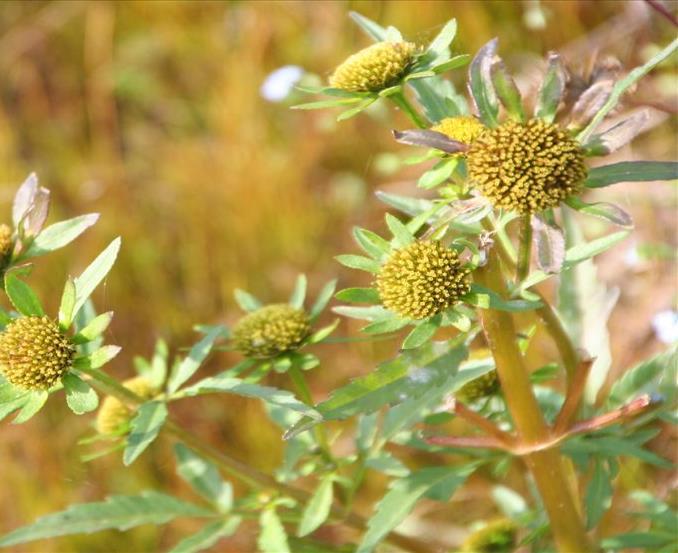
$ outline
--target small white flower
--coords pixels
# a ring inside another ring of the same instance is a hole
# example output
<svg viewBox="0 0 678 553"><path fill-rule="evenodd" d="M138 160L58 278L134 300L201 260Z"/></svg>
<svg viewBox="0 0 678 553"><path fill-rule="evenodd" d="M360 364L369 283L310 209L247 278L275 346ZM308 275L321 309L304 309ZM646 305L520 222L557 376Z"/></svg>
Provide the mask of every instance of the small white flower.
<svg viewBox="0 0 678 553"><path fill-rule="evenodd" d="M285 99L292 90L295 84L300 80L304 73L304 71L301 67L293 65L286 65L275 70L268 75L260 87L260 93L263 98L272 102L279 102Z"/></svg>
<svg viewBox="0 0 678 553"><path fill-rule="evenodd" d="M665 310L657 313L653 318L651 323L657 339L662 342L668 344L678 341L678 312L674 310Z"/></svg>

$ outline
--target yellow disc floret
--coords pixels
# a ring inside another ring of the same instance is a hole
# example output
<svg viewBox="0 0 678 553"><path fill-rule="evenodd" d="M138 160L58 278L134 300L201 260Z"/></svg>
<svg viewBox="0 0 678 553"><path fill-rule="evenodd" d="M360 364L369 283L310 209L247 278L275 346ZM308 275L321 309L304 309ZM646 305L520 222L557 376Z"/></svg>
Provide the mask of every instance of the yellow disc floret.
<svg viewBox="0 0 678 553"><path fill-rule="evenodd" d="M336 69L328 81L332 87L352 92L376 92L396 84L406 71L411 63L416 50L416 45L408 42L385 42L376 43L350 56Z"/></svg>
<svg viewBox="0 0 678 553"><path fill-rule="evenodd" d="M516 211L523 214L539 212L557 206L568 197L581 191L587 172L582 151L578 143L559 127L535 118L524 124L510 121L482 134L472 145L467 154L469 174L475 185L496 207Z"/></svg>
<svg viewBox="0 0 678 553"><path fill-rule="evenodd" d="M497 375L496 370L492 370L475 379L468 382L464 385L454 394L457 399L466 402L470 402L495 394L500 388L500 384Z"/></svg>
<svg viewBox="0 0 678 553"><path fill-rule="evenodd" d="M71 367L75 349L68 339L61 333L56 323L46 316L27 316L11 321L0 335L0 371L11 384L21 388L33 390L46 390L53 386Z"/></svg>
<svg viewBox="0 0 678 553"><path fill-rule="evenodd" d="M384 306L403 317L413 319L423 319L441 312L460 301L460 298L470 290L469 269L463 268L455 250L447 248L437 241L418 241L394 252L384 264L377 277L377 287Z"/></svg>
<svg viewBox="0 0 678 553"><path fill-rule="evenodd" d="M11 250L13 245L12 234L12 229L6 224L0 224L0 258L5 257Z"/></svg>
<svg viewBox="0 0 678 553"><path fill-rule="evenodd" d="M310 321L307 314L303 310L295 308L288 304L273 304L261 308L247 315L237 322L233 329L233 342L236 349L248 357L261 358L273 357L286 351L290 351L299 347L310 331Z"/></svg>
<svg viewBox="0 0 678 553"><path fill-rule="evenodd" d="M439 123L432 127L431 130L444 134L454 140L470 145L487 129L475 117L469 116L456 116L442 119Z"/></svg>
<svg viewBox="0 0 678 553"><path fill-rule="evenodd" d="M462 544L461 551L471 553L507 553L514 550L516 542L517 525L509 519L505 518L500 518L489 522L482 528L470 534Z"/></svg>
<svg viewBox="0 0 678 553"><path fill-rule="evenodd" d="M133 415L133 410L118 399L109 395L103 401L97 413L96 424L96 429L100 434L109 435L114 435L120 433L125 430ZM140 376L123 381L123 386L145 400L150 399L155 395L157 391L146 378Z"/></svg>

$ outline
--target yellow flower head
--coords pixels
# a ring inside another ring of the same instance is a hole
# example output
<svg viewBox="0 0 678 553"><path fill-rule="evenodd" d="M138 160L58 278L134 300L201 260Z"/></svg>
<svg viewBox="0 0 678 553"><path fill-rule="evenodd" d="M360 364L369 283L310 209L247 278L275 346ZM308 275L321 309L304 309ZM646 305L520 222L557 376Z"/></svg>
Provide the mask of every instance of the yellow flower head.
<svg viewBox="0 0 678 553"><path fill-rule="evenodd" d="M557 206L568 197L581 191L587 173L581 148L563 129L539 119L534 119L522 124L512 120L486 132L475 141L467 153L469 175L479 189L495 206L525 214L538 212Z"/></svg>
<svg viewBox="0 0 678 553"><path fill-rule="evenodd" d="M0 335L0 371L11 384L21 388L33 390L46 390L53 386L71 367L75 349L68 339L61 333L56 323L46 316L27 316L11 321Z"/></svg>
<svg viewBox="0 0 678 553"><path fill-rule="evenodd" d="M431 130L442 133L452 139L469 145L473 143L487 128L474 117L470 116L456 116L442 119L439 123L431 128Z"/></svg>
<svg viewBox="0 0 678 553"><path fill-rule="evenodd" d="M11 250L13 245L12 236L12 228L5 224L0 224L0 257L6 256Z"/></svg>
<svg viewBox="0 0 678 553"><path fill-rule="evenodd" d="M505 518L500 518L489 522L482 528L470 534L466 539L462 545L461 551L469 553L507 553L513 550L515 546L517 528L515 523L509 519Z"/></svg>
<svg viewBox="0 0 678 553"><path fill-rule="evenodd" d="M417 241L393 253L381 268L376 282L380 297L385 307L404 317L414 319L423 319L441 312L460 301L460 298L470 290L469 270L462 267L456 251L446 248L438 241Z"/></svg>
<svg viewBox="0 0 678 553"><path fill-rule="evenodd" d="M108 396L103 401L98 411L96 421L96 428L99 433L105 435L114 435L124 429L131 419L134 411L118 399L114 397ZM139 376L125 381L122 383L124 387L144 399L151 399L157 391L146 378Z"/></svg>
<svg viewBox="0 0 678 553"><path fill-rule="evenodd" d="M477 378L468 382L455 393L456 398L464 402L471 402L491 395L497 392L500 388L500 384L497 375L496 370L492 370Z"/></svg>
<svg viewBox="0 0 678 553"><path fill-rule="evenodd" d="M310 321L307 314L303 310L297 309L288 304L272 304L261 308L247 315L238 321L233 329L233 341L236 349L248 357L261 358L273 357L281 353L298 348L310 331Z"/></svg>
<svg viewBox="0 0 678 553"><path fill-rule="evenodd" d="M406 71L411 62L416 51L416 45L408 42L378 42L350 56L338 67L330 77L329 82L332 87L352 92L376 92L396 84Z"/></svg>

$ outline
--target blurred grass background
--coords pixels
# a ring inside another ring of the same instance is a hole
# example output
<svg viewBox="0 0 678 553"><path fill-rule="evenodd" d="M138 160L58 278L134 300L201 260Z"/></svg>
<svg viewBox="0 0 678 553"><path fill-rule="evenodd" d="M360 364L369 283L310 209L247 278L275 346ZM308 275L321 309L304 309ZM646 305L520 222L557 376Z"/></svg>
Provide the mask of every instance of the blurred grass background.
<svg viewBox="0 0 678 553"><path fill-rule="evenodd" d="M78 273L114 235L123 235L123 250L115 269L95 298L99 310L115 310L116 318L108 340L125 348L109 369L122 377L130 376L133 355L150 355L155 338L162 335L176 348L191 343L193 323L233 322L238 316L231 289L244 287L270 302L286 299L298 271L309 273L312 293L338 274L346 285L358 277L340 269L331 256L351 250L350 227L356 224L382 230L381 209L372 195L376 188L411 192L417 171L396 169L397 159L383 153L401 151L390 140L388 129L408 124L385 109L337 125L331 112L293 112L286 103L269 103L260 96L259 87L271 70L293 63L324 78L350 53L369 43L346 15L354 9L384 24L397 25L409 39L425 43L453 16L460 23L454 51L474 53L486 40L499 35L502 55L519 73L554 48L576 66L596 51L617 56L627 68L641 63L676 34L670 23L640 1L418 1L226 2L2 2L0 16L0 210L7 220L15 187L34 169L53 195L52 221L95 210L103 215L98 225L69 248L38 263L32 280L51 309L56 308L65 276ZM71 417L59 401L52 401L40 415L20 428L3 421L0 459L5 485L0 495L0 533L74 502L93 501L109 494L168 488L189 498L190 491L174 477L170 445L162 440L130 469L124 469L117 454L85 464L77 440L90 432L91 417ZM612 321L613 375L659 347L649 323L655 313L674 305L676 266L664 255L630 261L629 240L602 259L601 274L608 286L625 285ZM278 429L267 423L257 403L224 396L199 399L174 410L193 431L232 454L265 470L276 466L282 447ZM637 245L675 244L676 194L669 185L638 185L605 190L605 199L623 204L637 219ZM676 73L669 65L642 83L634 99L657 107L658 126L616 157L635 159L673 159L676 153L675 129ZM15 551L162 551L196 526L189 521L164 528L146 527L123 534L114 532L42 542ZM357 344L320 350L324 365L310 376L318 399L352 375L363 374L394 351L395 343ZM473 518L493 515L486 482L481 477L455 499L456 521L447 527L451 536ZM625 486L667 486L667 480L638 467L625 473ZM252 551L255 526L246 526L238 537L214 551ZM547 341L539 341L532 354L537 363L553 354ZM211 361L213 371L231 365L237 358L221 355ZM342 322L341 334L357 331L357 325ZM447 511L438 506L430 515L433 521ZM663 441L659 450L670 451L675 442ZM462 72L452 77L461 84Z"/></svg>

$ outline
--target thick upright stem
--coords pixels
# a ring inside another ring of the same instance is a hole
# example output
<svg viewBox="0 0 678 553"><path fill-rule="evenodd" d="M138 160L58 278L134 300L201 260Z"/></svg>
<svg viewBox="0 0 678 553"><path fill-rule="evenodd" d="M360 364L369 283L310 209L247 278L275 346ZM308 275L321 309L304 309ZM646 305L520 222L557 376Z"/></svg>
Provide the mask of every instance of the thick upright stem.
<svg viewBox="0 0 678 553"><path fill-rule="evenodd" d="M508 407L520 440L528 446L547 442L551 439L550 432L533 392L523 358L516 344L516 331L511 313L493 310L481 310L480 315L486 339L494 357L497 371ZM596 551L590 544L568 481L566 469L559 451L556 447L524 455L524 459L537 485L549 518L554 539L559 550L563 553L584 553ZM506 290L498 260L492 251L487 265L474 272L475 281L506 297Z"/></svg>
<svg viewBox="0 0 678 553"><path fill-rule="evenodd" d="M520 244L516 279L520 283L528 276L530 267L532 240L532 236L531 215L528 214L521 217L520 234Z"/></svg>

